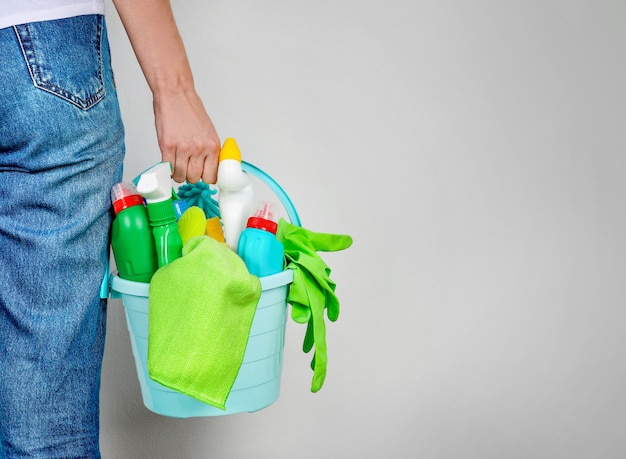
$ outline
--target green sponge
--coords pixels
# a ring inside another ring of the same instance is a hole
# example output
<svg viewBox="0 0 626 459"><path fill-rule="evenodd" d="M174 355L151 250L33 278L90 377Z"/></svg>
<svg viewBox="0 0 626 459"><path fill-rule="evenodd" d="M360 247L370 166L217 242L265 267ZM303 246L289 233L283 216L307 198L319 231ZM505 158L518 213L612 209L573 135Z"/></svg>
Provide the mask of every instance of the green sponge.
<svg viewBox="0 0 626 459"><path fill-rule="evenodd" d="M204 212L199 206L191 206L183 213L178 221L178 228L184 246L184 244L193 237L204 235L206 230L206 217Z"/></svg>

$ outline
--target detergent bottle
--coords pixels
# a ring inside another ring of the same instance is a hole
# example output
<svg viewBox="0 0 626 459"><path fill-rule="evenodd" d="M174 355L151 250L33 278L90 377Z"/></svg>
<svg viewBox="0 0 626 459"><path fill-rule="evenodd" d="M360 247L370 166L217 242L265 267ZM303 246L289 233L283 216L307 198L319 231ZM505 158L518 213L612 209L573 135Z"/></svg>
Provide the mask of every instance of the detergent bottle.
<svg viewBox="0 0 626 459"><path fill-rule="evenodd" d="M185 199L174 199L173 201L173 205L175 213L176 220L178 223L178 221L182 215L189 207L188 201Z"/></svg>
<svg viewBox="0 0 626 459"><path fill-rule="evenodd" d="M157 269L157 259L153 234L149 222L148 214L143 199L131 182L121 182L114 185L111 190L111 197L115 216L111 229L111 245L118 272L120 278L137 282L150 282L152 276Z"/></svg>
<svg viewBox="0 0 626 459"><path fill-rule="evenodd" d="M218 197L218 202L223 228L225 242L232 250L237 251L240 234L245 228L247 219L252 214L254 203L254 192L249 177L242 168L241 161L241 154L237 144L233 138L226 138L220 153L217 177Z"/></svg>
<svg viewBox="0 0 626 459"><path fill-rule="evenodd" d="M154 237L159 268L182 256L182 240L178 228L172 197L171 174L171 167L170 163L162 162L142 173L137 183L137 191L146 199L148 214Z"/></svg>
<svg viewBox="0 0 626 459"><path fill-rule="evenodd" d="M249 218L247 222L247 226L241 234L239 240L237 253L244 261L250 273L259 277L266 276L278 273L282 271L284 267L284 248L281 242L276 238L277 224L276 212L273 203L266 201L261 203L254 215Z"/></svg>

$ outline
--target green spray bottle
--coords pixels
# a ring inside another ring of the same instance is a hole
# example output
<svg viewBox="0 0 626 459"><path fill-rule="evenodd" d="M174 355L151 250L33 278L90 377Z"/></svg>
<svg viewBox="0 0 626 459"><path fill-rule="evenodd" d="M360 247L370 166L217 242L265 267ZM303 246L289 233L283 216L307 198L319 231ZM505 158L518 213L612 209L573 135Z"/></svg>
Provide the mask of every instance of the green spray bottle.
<svg viewBox="0 0 626 459"><path fill-rule="evenodd" d="M182 241L176 221L176 216L172 200L171 169L170 163L162 162L142 173L137 183L137 190L146 200L148 214L154 237L159 268L182 256Z"/></svg>

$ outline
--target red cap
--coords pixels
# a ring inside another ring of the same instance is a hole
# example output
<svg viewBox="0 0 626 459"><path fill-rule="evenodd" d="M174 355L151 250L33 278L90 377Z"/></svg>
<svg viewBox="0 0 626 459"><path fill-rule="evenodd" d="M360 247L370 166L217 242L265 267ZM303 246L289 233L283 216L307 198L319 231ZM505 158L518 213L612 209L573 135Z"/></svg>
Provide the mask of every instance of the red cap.
<svg viewBox="0 0 626 459"><path fill-rule="evenodd" d="M254 228L264 230L276 234L277 230L277 223L271 220L259 217L250 217L247 222L247 228Z"/></svg>
<svg viewBox="0 0 626 459"><path fill-rule="evenodd" d="M254 228L264 230L274 234L277 232L276 214L273 203L268 201L259 202L259 205L255 213L247 220L247 228Z"/></svg>
<svg viewBox="0 0 626 459"><path fill-rule="evenodd" d="M131 182L121 182L114 184L111 190L111 198L113 205L114 211L116 215L123 210L136 205L143 205L143 198L137 191L135 185Z"/></svg>
<svg viewBox="0 0 626 459"><path fill-rule="evenodd" d="M123 210L136 205L143 205L143 197L139 194L130 194L132 195L125 196L121 198L114 201L113 204L114 211L116 215Z"/></svg>

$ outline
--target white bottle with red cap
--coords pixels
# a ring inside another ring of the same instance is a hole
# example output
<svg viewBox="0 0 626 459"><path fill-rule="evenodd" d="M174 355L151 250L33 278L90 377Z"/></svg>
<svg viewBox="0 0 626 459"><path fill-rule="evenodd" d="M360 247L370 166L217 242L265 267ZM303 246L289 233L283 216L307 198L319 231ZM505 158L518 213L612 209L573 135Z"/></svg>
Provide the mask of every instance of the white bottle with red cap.
<svg viewBox="0 0 626 459"><path fill-rule="evenodd" d="M256 212L248 220L247 225L240 235L237 252L244 261L250 273L259 277L266 276L278 273L282 271L284 267L284 248L281 242L276 238L277 222L275 207L273 203L266 201L260 204Z"/></svg>

